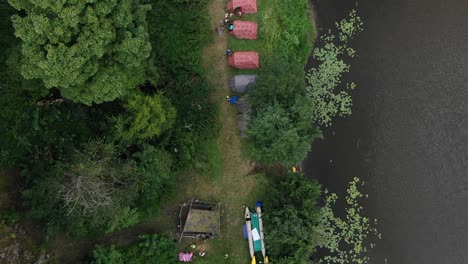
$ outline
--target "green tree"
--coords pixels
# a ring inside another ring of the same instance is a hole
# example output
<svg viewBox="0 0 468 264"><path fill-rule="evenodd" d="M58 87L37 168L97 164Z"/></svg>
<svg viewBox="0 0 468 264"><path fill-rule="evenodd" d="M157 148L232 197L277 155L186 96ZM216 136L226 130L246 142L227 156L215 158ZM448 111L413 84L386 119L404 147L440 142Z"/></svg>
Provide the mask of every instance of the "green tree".
<svg viewBox="0 0 468 264"><path fill-rule="evenodd" d="M139 235L141 242L128 248L116 248L114 245L107 249L101 246L96 246L93 252L93 258L92 264L118 264L123 263L130 264L153 263L164 263L166 264L177 263L177 246L174 240L162 235L154 234L149 235Z"/></svg>
<svg viewBox="0 0 468 264"><path fill-rule="evenodd" d="M140 1L118 0L107 0L103 1L85 0L38 1L32 0L9 0L10 4L21 13L12 17L15 35L22 40L22 61L21 74L27 79L41 79L47 88L59 88L63 96L77 102L88 104L111 101L127 93L145 80L151 49L146 20L146 12L151 9L151 5L143 5Z"/></svg>
<svg viewBox="0 0 468 264"><path fill-rule="evenodd" d="M115 129L115 134L118 139L126 143L130 143L149 139L155 136L159 136L165 131L171 128L174 123L176 116L176 110L171 103L162 93L158 93L158 94L151 96L139 94L133 96L124 106L126 110L126 114L118 116L115 120L116 124Z"/></svg>
<svg viewBox="0 0 468 264"><path fill-rule="evenodd" d="M2 131L2 135L0 138L0 167L13 166L19 159L23 158L30 149L33 133L30 128L32 124L32 120L31 116L34 110L34 103L19 91L11 87L3 87L0 90L0 130Z"/></svg>
<svg viewBox="0 0 468 264"><path fill-rule="evenodd" d="M307 179L300 173L287 173L285 177L279 184L273 185L270 189L269 197L265 204L266 212L263 216L265 225L265 243L268 254L274 263L302 264L309 263L309 260L316 247L315 243L317 236L315 229L320 217L319 212L319 208L317 204L321 194L320 185L317 181Z"/></svg>
<svg viewBox="0 0 468 264"><path fill-rule="evenodd" d="M147 144L145 144L142 151L138 152L134 155L137 160L137 165L139 173L142 175L142 184L137 204L143 213L144 212L146 217L154 216L159 212L160 202L172 192L176 184L174 175L172 171L172 156L167 152Z"/></svg>
<svg viewBox="0 0 468 264"><path fill-rule="evenodd" d="M277 102L282 106L286 108L291 107L296 101L296 97L301 96L305 96L305 89L304 74L302 69L295 64L287 61L287 59L279 56L273 56L275 57L267 58L265 64L267 68L263 70L258 79L248 92L248 98L250 103L257 108L262 108L273 104Z"/></svg>
<svg viewBox="0 0 468 264"><path fill-rule="evenodd" d="M126 263L132 264L149 263L165 263L169 264L174 263L178 263L176 258L177 254L177 246L174 240L162 235L154 234L149 235L140 235L141 242L137 245L130 248L127 254L128 258Z"/></svg>
<svg viewBox="0 0 468 264"><path fill-rule="evenodd" d="M91 141L83 145L82 150L70 152L66 159L57 161L51 169L35 181L31 187L23 193L31 208L30 213L34 217L48 220L51 227L64 227L75 236L84 236L92 232L109 232L129 226L139 221L138 212L132 206L140 187L141 179L134 162L120 159L117 151L113 145L99 141Z"/></svg>
<svg viewBox="0 0 468 264"><path fill-rule="evenodd" d="M109 248L108 249L98 245L93 251L93 259L92 264L124 264L124 257L122 253L113 245Z"/></svg>
<svg viewBox="0 0 468 264"><path fill-rule="evenodd" d="M253 158L261 162L268 163L272 163L279 162L287 166L300 162L305 158L311 146L313 140L321 136L320 132L317 128L313 127L310 121L310 103L304 97L297 97L293 106L287 111L277 103L260 110L250 123L247 132L248 138L252 146L251 151Z"/></svg>

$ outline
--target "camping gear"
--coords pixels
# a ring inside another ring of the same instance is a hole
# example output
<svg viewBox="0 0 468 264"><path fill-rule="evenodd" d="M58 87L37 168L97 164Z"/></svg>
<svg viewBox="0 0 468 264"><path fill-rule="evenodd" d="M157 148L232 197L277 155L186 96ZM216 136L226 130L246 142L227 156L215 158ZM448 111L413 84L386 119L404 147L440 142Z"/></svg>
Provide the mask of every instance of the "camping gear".
<svg viewBox="0 0 468 264"><path fill-rule="evenodd" d="M179 261L182 262L191 262L193 257L193 253L191 252L188 253L180 252L178 256L179 257Z"/></svg>
<svg viewBox="0 0 468 264"><path fill-rule="evenodd" d="M242 12L240 13L252 14L257 12L257 7L256 0L230 0L227 5L228 12L232 12L236 11L237 13Z"/></svg>
<svg viewBox="0 0 468 264"><path fill-rule="evenodd" d="M220 205L217 203L204 202L197 200L191 200L182 204L179 213L179 241L181 241L183 237L196 238L202 237L206 239L219 237L220 233Z"/></svg>
<svg viewBox="0 0 468 264"><path fill-rule="evenodd" d="M230 88L235 92L243 93L247 91L248 91L249 85L251 84L255 84L258 77L257 75L236 75L230 79Z"/></svg>
<svg viewBox="0 0 468 264"><path fill-rule="evenodd" d="M232 105L235 105L239 99L239 97L237 96L233 96L233 97L229 99L229 103Z"/></svg>
<svg viewBox="0 0 468 264"><path fill-rule="evenodd" d="M230 34L238 38L243 39L257 39L258 28L257 23L248 21L237 20L232 23L232 30L230 25L229 29L230 33Z"/></svg>
<svg viewBox="0 0 468 264"><path fill-rule="evenodd" d="M245 52L235 52L230 56L229 57L228 61L231 66L235 68L242 69L257 69L259 66L259 56L257 52L251 52L247 51Z"/></svg>

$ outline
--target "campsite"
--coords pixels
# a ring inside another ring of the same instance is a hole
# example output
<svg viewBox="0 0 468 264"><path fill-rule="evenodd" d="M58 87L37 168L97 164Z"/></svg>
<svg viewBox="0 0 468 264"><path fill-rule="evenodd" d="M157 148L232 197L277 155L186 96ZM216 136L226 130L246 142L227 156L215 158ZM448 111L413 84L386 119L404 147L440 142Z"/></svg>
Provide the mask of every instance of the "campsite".
<svg viewBox="0 0 468 264"><path fill-rule="evenodd" d="M379 235L373 221L363 214L359 180L349 183L348 193L343 198L352 202L346 210L353 218L339 218L333 208L338 197L322 188L318 180L303 175L300 165L310 151L312 142L322 137L322 118L329 119L346 114L350 105L328 99L343 95L337 84L315 98L310 91L310 81L316 74L323 78L343 69L318 58L316 62L328 68L305 72L304 67L315 49L321 51L332 44L319 41L313 5L307 0L174 0L57 1L9 0L0 4L1 17L10 17L2 25L0 85L0 125L6 133L1 140L0 166L3 179L0 183L0 263L197 263L202 264L326 263L330 259L368 261L366 249ZM336 28L337 41L344 37L350 40L359 32L361 20L352 14L341 21L347 30ZM341 51L336 56L351 57ZM322 109L324 105L337 110Z"/></svg>

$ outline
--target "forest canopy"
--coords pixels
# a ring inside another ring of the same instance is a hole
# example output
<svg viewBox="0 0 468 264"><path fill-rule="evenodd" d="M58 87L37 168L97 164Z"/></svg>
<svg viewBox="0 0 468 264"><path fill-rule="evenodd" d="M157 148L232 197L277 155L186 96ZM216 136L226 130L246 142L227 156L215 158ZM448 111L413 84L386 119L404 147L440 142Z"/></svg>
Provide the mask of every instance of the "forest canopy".
<svg viewBox="0 0 468 264"><path fill-rule="evenodd" d="M151 53L151 47L146 19L146 13L151 9L151 5L146 5L138 1L127 1L121 0L99 1L88 0L70 1L66 0L54 1L9 0L9 3L20 12L12 17L15 35L22 40L21 49L21 75L27 79L40 79L47 89L58 88L61 92L62 96L71 100L89 105L95 103L111 101L124 95L145 81L149 58Z"/></svg>

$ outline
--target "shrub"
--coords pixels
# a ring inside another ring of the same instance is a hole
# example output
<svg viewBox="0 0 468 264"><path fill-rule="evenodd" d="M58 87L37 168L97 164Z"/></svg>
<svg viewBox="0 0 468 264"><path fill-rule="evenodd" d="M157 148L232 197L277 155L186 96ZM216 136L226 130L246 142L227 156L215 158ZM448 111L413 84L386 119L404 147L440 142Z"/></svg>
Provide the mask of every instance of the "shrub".
<svg viewBox="0 0 468 264"><path fill-rule="evenodd" d="M160 136L164 132L171 129L176 117L176 111L169 100L160 93L153 95L134 94L124 105L126 113L114 118L115 124L115 137L119 140L126 143L139 142L150 139L156 136Z"/></svg>
<svg viewBox="0 0 468 264"><path fill-rule="evenodd" d="M265 203L265 209L267 213L263 214L265 229L265 243L268 254L274 263L304 264L309 262L310 257L315 250L317 233L315 228L320 218L319 212L318 201L321 193L320 186L317 181L307 179L300 173L288 173L280 183L272 186L268 200Z"/></svg>
<svg viewBox="0 0 468 264"><path fill-rule="evenodd" d="M166 236L155 234L150 235L139 235L141 242L128 248L116 248L113 244L110 248L105 248L101 246L96 246L93 252L93 259L91 263L96 264L106 264L110 263L115 264L124 264L159 263L169 264L172 263L177 263L177 246L175 242Z"/></svg>

